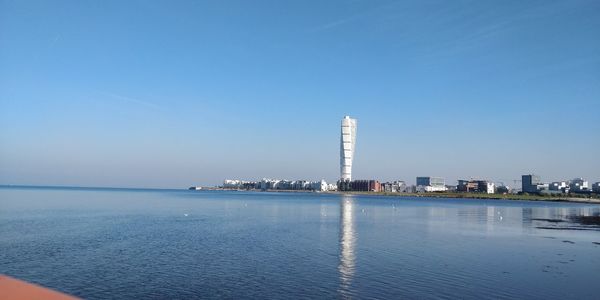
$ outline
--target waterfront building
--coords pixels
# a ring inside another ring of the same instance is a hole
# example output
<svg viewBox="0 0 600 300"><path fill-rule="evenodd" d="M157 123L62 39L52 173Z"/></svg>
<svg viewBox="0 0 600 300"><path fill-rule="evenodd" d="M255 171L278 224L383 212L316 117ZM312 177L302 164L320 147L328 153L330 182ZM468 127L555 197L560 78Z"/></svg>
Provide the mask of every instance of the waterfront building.
<svg viewBox="0 0 600 300"><path fill-rule="evenodd" d="M369 191L374 192L380 192L382 191L382 187L380 182L377 180L370 180L369 183Z"/></svg>
<svg viewBox="0 0 600 300"><path fill-rule="evenodd" d="M263 178L260 183L260 189L263 190L273 190L278 189L280 180L276 180Z"/></svg>
<svg viewBox="0 0 600 300"><path fill-rule="evenodd" d="M260 182L251 181L237 180L231 180L227 179L223 181L223 183L222 188L227 189L244 189L248 190L253 189L259 189L260 187Z"/></svg>
<svg viewBox="0 0 600 300"><path fill-rule="evenodd" d="M415 193L417 192L417 188L416 185L409 185L411 186L406 186L405 192L410 193Z"/></svg>
<svg viewBox="0 0 600 300"><path fill-rule="evenodd" d="M598 193L600 193L600 182L597 182L593 184L592 187L593 192Z"/></svg>
<svg viewBox="0 0 600 300"><path fill-rule="evenodd" d="M310 189L314 191L326 191L328 190L328 186L324 179L319 181L315 181L310 183Z"/></svg>
<svg viewBox="0 0 600 300"><path fill-rule="evenodd" d="M346 116L342 119L341 124L340 149L340 180L345 181L352 181L352 167L355 149L356 139L357 124L357 120L353 119L348 116Z"/></svg>
<svg viewBox="0 0 600 300"><path fill-rule="evenodd" d="M241 183L239 180L233 180L226 179L223 183L223 188L238 188Z"/></svg>
<svg viewBox="0 0 600 300"><path fill-rule="evenodd" d="M351 181L347 180L344 180L340 179L337 183L337 190L340 191L351 191Z"/></svg>
<svg viewBox="0 0 600 300"><path fill-rule="evenodd" d="M258 189L260 187L260 183L259 182L251 181L245 181L247 182L243 182L241 188L244 189L249 190L254 189Z"/></svg>
<svg viewBox="0 0 600 300"><path fill-rule="evenodd" d="M335 184L327 184L327 191L336 191L338 190L338 186Z"/></svg>
<svg viewBox="0 0 600 300"><path fill-rule="evenodd" d="M264 191L269 190L294 190L303 191L301 190L310 191L325 191L336 190L335 185L329 184L324 180L315 181L299 180L291 180L269 179L264 178L259 182L255 183L246 189L259 189Z"/></svg>
<svg viewBox="0 0 600 300"><path fill-rule="evenodd" d="M416 180L416 184L417 186L421 185L426 186L432 186L436 187L445 185L445 181L444 178L440 177L417 177Z"/></svg>
<svg viewBox="0 0 600 300"><path fill-rule="evenodd" d="M563 192L568 193L570 188L566 181L560 181L556 182L553 182L549 184L549 190L552 191L559 191Z"/></svg>
<svg viewBox="0 0 600 300"><path fill-rule="evenodd" d="M496 192L500 194L506 194L510 193L511 190L509 186L501 185L497 187Z"/></svg>
<svg viewBox="0 0 600 300"><path fill-rule="evenodd" d="M457 190L457 186L455 185L446 185L446 191L451 192L456 192Z"/></svg>
<svg viewBox="0 0 600 300"><path fill-rule="evenodd" d="M378 192L382 191L382 187L381 183L377 180L354 180L350 181L346 180L339 180L338 183L338 191L355 191L374 192Z"/></svg>
<svg viewBox="0 0 600 300"><path fill-rule="evenodd" d="M397 188L396 190L391 182L384 182L386 183L381 183L381 187L383 192L390 193L392 193L397 192Z"/></svg>
<svg viewBox="0 0 600 300"><path fill-rule="evenodd" d="M495 193L495 183L485 180L458 180L458 184L456 190L460 192L475 192L492 194Z"/></svg>
<svg viewBox="0 0 600 300"><path fill-rule="evenodd" d="M569 186L571 191L574 192L582 192L589 191L589 185L588 181L587 181L582 178L576 178L572 180L571 179Z"/></svg>
<svg viewBox="0 0 600 300"><path fill-rule="evenodd" d="M351 181L351 187L352 191L363 191L376 192L380 192L381 190L381 185L379 181L375 180L353 180L355 181Z"/></svg>
<svg viewBox="0 0 600 300"><path fill-rule="evenodd" d="M546 188L548 188L548 185L544 185L541 181L541 180L540 176L532 174L527 174L529 175L522 175L522 192L531 193L537 193Z"/></svg>
<svg viewBox="0 0 600 300"><path fill-rule="evenodd" d="M223 188L228 189L245 189L249 187L250 186L254 187L255 182L246 181L240 180L230 180L226 179L223 183Z"/></svg>
<svg viewBox="0 0 600 300"><path fill-rule="evenodd" d="M233 180L225 179L223 183L223 188L237 188L241 185L241 181L239 180Z"/></svg>
<svg viewBox="0 0 600 300"><path fill-rule="evenodd" d="M306 190L310 186L310 182L305 180L296 180L292 182L292 189L295 190Z"/></svg>
<svg viewBox="0 0 600 300"><path fill-rule="evenodd" d="M444 178L438 177L417 177L416 180L417 192L427 192L446 191L447 189L445 185L445 182Z"/></svg>
<svg viewBox="0 0 600 300"><path fill-rule="evenodd" d="M475 191L478 187L478 186L477 182L469 180L458 180L457 191L462 192L470 192Z"/></svg>
<svg viewBox="0 0 600 300"><path fill-rule="evenodd" d="M381 184L381 189L383 192L392 193L397 193L404 192L406 189L406 185L404 181L395 181L393 182L386 182Z"/></svg>
<svg viewBox="0 0 600 300"><path fill-rule="evenodd" d="M277 189L282 190L293 190L294 184L294 182L289 180L281 180L278 185L277 188Z"/></svg>

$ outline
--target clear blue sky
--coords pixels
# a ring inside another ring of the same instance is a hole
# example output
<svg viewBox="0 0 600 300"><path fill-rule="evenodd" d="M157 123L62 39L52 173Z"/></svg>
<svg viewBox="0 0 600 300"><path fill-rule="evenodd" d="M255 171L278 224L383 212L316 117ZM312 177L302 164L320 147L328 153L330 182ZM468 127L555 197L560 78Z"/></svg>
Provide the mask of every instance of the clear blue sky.
<svg viewBox="0 0 600 300"><path fill-rule="evenodd" d="M258 179L263 177L336 180L339 175L339 121L346 113L359 119L354 177L413 182L418 175L444 176L450 184L460 178L476 177L508 181L533 171L547 181L582 176L600 182L600 1L196 1L0 1L0 183L102 186L178 187L219 184L224 178Z"/></svg>

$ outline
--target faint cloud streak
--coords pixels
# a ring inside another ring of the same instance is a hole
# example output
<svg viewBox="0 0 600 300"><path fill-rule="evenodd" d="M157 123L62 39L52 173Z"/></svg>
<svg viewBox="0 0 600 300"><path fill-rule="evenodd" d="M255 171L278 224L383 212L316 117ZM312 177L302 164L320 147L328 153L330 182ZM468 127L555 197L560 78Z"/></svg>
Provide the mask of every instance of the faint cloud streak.
<svg viewBox="0 0 600 300"><path fill-rule="evenodd" d="M340 26L354 22L373 14L384 8L389 7L397 3L392 2L374 7L360 13L336 20L330 22L316 27L309 31L318 32L328 30Z"/></svg>
<svg viewBox="0 0 600 300"><path fill-rule="evenodd" d="M114 99L115 99L131 103L153 109L162 109L159 105L149 102L130 97L112 93L101 93Z"/></svg>

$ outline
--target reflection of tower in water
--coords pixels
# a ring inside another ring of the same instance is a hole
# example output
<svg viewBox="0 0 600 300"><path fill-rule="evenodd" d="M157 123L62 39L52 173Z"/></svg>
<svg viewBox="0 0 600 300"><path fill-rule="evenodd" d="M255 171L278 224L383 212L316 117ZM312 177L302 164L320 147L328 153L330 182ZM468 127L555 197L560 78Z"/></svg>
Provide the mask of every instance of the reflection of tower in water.
<svg viewBox="0 0 600 300"><path fill-rule="evenodd" d="M339 290L342 296L349 296L350 287L355 271L355 263L356 257L355 250L357 238L354 221L354 201L351 197L343 196L340 202L340 254L339 256L340 260L338 268L340 276L340 288Z"/></svg>

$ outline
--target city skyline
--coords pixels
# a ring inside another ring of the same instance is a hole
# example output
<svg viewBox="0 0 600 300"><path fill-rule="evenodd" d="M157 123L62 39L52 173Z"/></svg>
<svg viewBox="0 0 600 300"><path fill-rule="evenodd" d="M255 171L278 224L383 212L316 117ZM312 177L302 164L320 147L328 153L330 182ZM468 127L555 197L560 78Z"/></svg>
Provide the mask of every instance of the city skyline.
<svg viewBox="0 0 600 300"><path fill-rule="evenodd" d="M450 2L380 1L276 3L235 1L230 3L105 1L101 3L0 1L0 156L0 184L181 188L193 185L217 185L225 178L291 178L324 179L331 183L339 179L339 118L348 114L362 122L353 165L353 179L403 180L410 184L417 176L440 176L450 183L459 179L482 178L511 185L523 174L537 174L549 182L582 177L594 182L600 179L600 163L597 159L600 98L600 4L596 1Z"/></svg>

